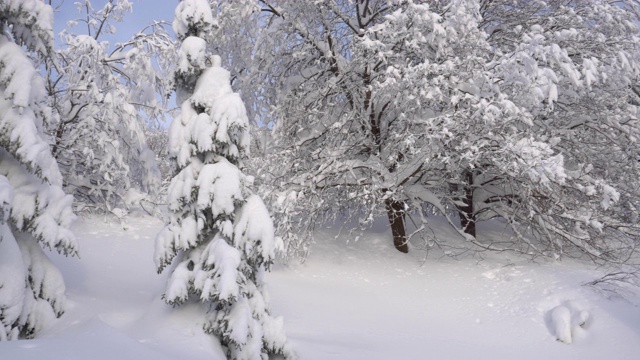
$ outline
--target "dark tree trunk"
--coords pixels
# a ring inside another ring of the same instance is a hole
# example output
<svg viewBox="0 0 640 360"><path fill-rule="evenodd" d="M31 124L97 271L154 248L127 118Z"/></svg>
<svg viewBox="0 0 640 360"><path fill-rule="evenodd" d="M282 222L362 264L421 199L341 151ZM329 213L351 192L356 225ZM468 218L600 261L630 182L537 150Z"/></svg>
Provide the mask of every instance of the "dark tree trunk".
<svg viewBox="0 0 640 360"><path fill-rule="evenodd" d="M375 148L376 154L379 155L382 151L383 138L380 123L387 107L390 103L385 104L377 113L372 100L371 73L368 66L364 69L363 79L365 86L365 97L363 103L364 107L368 112L370 131ZM403 253L408 253L408 248L405 223L405 202L391 199L386 199L385 205L389 221L391 227L394 245L397 250ZM397 162L400 163L404 160L404 155L400 152L397 156ZM390 173L395 173L397 165L392 164L388 169Z"/></svg>
<svg viewBox="0 0 640 360"><path fill-rule="evenodd" d="M55 137L55 142L52 148L52 154L55 159L58 159L58 156L59 146L62 140L62 138L64 134L64 124L62 121L58 126Z"/></svg>
<svg viewBox="0 0 640 360"><path fill-rule="evenodd" d="M408 248L405 224L405 202L388 199L385 202L386 209L393 236L394 245L397 250L403 253L408 253L409 249Z"/></svg>
<svg viewBox="0 0 640 360"><path fill-rule="evenodd" d="M473 208L473 173L470 171L466 171L463 173L464 181L464 194L461 200L464 205L457 205L457 207L459 214L462 228L465 233L470 235L476 238L476 219L475 214Z"/></svg>

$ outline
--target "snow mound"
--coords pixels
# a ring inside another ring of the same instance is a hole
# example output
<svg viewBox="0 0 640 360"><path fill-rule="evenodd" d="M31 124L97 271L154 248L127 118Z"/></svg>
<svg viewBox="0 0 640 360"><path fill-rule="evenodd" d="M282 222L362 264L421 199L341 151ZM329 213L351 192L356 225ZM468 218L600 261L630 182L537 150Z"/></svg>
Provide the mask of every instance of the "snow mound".
<svg viewBox="0 0 640 360"><path fill-rule="evenodd" d="M567 307L560 305L551 310L550 317L551 321L551 325L553 329L553 333L559 341L563 342L567 344L571 344L572 342L571 315L571 311Z"/></svg>
<svg viewBox="0 0 640 360"><path fill-rule="evenodd" d="M575 303L576 302L568 301L563 304L555 307L548 312L548 327L557 340L569 345L573 342L574 334L580 329L585 329L590 321L591 315L589 311L580 309Z"/></svg>

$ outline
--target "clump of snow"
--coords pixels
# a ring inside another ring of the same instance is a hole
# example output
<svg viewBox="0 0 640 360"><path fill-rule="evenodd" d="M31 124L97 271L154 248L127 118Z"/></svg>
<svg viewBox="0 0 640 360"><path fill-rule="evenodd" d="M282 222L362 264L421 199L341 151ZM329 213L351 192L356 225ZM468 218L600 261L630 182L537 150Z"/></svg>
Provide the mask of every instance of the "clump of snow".
<svg viewBox="0 0 640 360"><path fill-rule="evenodd" d="M189 291L188 286L193 281L192 270L188 269L189 262L181 262L175 266L171 275L167 282L164 298L167 301L171 303L183 303L188 299Z"/></svg>
<svg viewBox="0 0 640 360"><path fill-rule="evenodd" d="M17 39L21 43L25 45L31 50L44 54L53 46L53 8L42 1L36 0L3 0L0 4L0 11L3 15L3 21L7 21L11 25L9 29Z"/></svg>
<svg viewBox="0 0 640 360"><path fill-rule="evenodd" d="M573 318L575 319L574 324L583 328L586 328L591 318L591 313L586 310L582 310Z"/></svg>
<svg viewBox="0 0 640 360"><path fill-rule="evenodd" d="M201 29L201 33L191 34L192 35L201 37L208 33L209 29L217 24L213 17L213 15L208 0L183 0L177 5L175 12L175 17L173 23L173 29L178 37L184 37L189 34L189 31L194 28ZM199 26L194 26L195 23Z"/></svg>
<svg viewBox="0 0 640 360"><path fill-rule="evenodd" d="M560 341L566 344L573 344L578 329L586 329L587 325L591 318L591 315L589 311L582 309L572 301L566 301L562 304L557 306L550 310L548 313L549 328L558 341Z"/></svg>
<svg viewBox="0 0 640 360"><path fill-rule="evenodd" d="M554 334L558 340L567 344L572 344L572 330L571 311L567 307L560 305L551 310L550 315L550 319L552 326Z"/></svg>
<svg viewBox="0 0 640 360"><path fill-rule="evenodd" d="M261 198L256 195L252 195L247 198L245 203L240 209L237 214L234 232L234 245L242 249L253 258L258 258L262 259L269 264L274 260L277 252L282 251L284 246L281 240L275 237L275 231L274 226L268 211Z"/></svg>
<svg viewBox="0 0 640 360"><path fill-rule="evenodd" d="M243 281L243 277L239 271L241 260L241 254L237 249L229 245L225 239L221 237L215 237L205 249L202 256L206 267L211 270L212 274L206 278L211 281L203 287L202 296L203 299L210 297L214 299L226 302L231 302L239 297L240 288L239 286Z"/></svg>
<svg viewBox="0 0 640 360"><path fill-rule="evenodd" d="M229 335L233 342L237 344L245 345L249 337L249 333L251 320L251 310L248 305L246 299L243 298L233 304L228 317L229 327L232 331ZM259 352L253 355L253 357L257 356Z"/></svg>
<svg viewBox="0 0 640 360"><path fill-rule="evenodd" d="M515 144L506 144L506 149L513 152L515 156L515 162L517 169L528 174L532 181L547 185L551 182L563 184L567 177L565 171L563 154L559 154L553 155L553 151L549 145L545 143L528 138L518 140Z"/></svg>
<svg viewBox="0 0 640 360"><path fill-rule="evenodd" d="M235 209L235 204L243 199L242 186L246 181L241 171L234 165L230 163L222 157L217 163L204 165L199 174L196 183L198 191L197 199L196 203L199 210L204 210L210 208L214 219L220 215L231 215Z"/></svg>
<svg viewBox="0 0 640 360"><path fill-rule="evenodd" d="M72 197L64 193L61 188L44 183L34 175L27 172L24 167L2 149L0 149L0 175L4 175L13 186L13 202L11 208L11 218L18 230L24 231L28 230L32 232L45 247L54 248L66 254L75 254L76 248L74 234L68 229L76 218L72 211Z"/></svg>
<svg viewBox="0 0 640 360"><path fill-rule="evenodd" d="M249 123L244 104L239 95L233 92L230 86L230 76L228 71L219 66L219 57L215 56L211 58L214 65L206 69L198 79L191 97L184 101L181 105L180 121L172 121L169 131L169 154L176 159L178 166L182 167L187 165L191 158L199 152L215 152L232 160L238 159L242 156L248 155L250 142ZM199 114L195 109L204 109Z"/></svg>
<svg viewBox="0 0 640 360"><path fill-rule="evenodd" d="M192 107L202 107L206 111L192 118L188 132L199 151L213 151L234 159L240 157L240 150L248 155L250 137L249 132L249 123L244 104L239 95L233 92L230 85L230 75L228 71L219 66L219 57L213 56L214 65L206 69L198 79L191 100Z"/></svg>
<svg viewBox="0 0 640 360"><path fill-rule="evenodd" d="M11 185L6 177L0 174L0 207L1 211L0 216L0 224L4 224L9 218L10 213L11 205L13 201L13 193Z"/></svg>
<svg viewBox="0 0 640 360"><path fill-rule="evenodd" d="M0 119L0 145L19 160L24 163L43 179L53 185L59 186L63 183L57 164L50 151L48 145L39 133L36 117L30 106L36 102L31 93L42 86L42 80L37 75L30 61L17 45L10 42L3 36L0 40L0 82L3 96L0 97L0 107L3 115Z"/></svg>
<svg viewBox="0 0 640 360"><path fill-rule="evenodd" d="M190 134L187 131L186 125L190 124L191 119L197 116L197 114L191 106L190 101L184 101L181 105L180 121L172 121L169 129L168 150L170 156L175 158L178 166L182 167L186 165L188 160L189 160L194 147L194 145L189 143Z"/></svg>
<svg viewBox="0 0 640 360"><path fill-rule="evenodd" d="M18 335L17 329L13 328L13 324L17 322L22 313L26 288L25 284L26 278L26 270L19 247L9 228L8 224L4 223L0 223L0 320L0 341L11 339L17 339Z"/></svg>
<svg viewBox="0 0 640 360"><path fill-rule="evenodd" d="M206 52L206 43L204 39L194 36L189 36L182 42L179 53L179 60L177 68L180 71L185 72L189 72L191 68L201 69L205 68Z"/></svg>
<svg viewBox="0 0 640 360"><path fill-rule="evenodd" d="M282 352L288 353L292 352L288 343L286 334L284 328L284 320L282 316L277 317L267 317L263 319L262 327L265 335L265 338L269 340L267 344L270 348L277 349L281 349Z"/></svg>
<svg viewBox="0 0 640 360"><path fill-rule="evenodd" d="M601 202L602 207L606 210L607 209L614 203L620 200L620 193L615 189L607 184L602 185L603 198Z"/></svg>
<svg viewBox="0 0 640 360"><path fill-rule="evenodd" d="M192 96L191 97L191 101L194 106L200 106L208 110L213 109L215 101L222 96L233 94L233 91L230 84L230 72L218 65L207 68L198 79ZM219 63L219 57L215 56L218 60L217 63Z"/></svg>

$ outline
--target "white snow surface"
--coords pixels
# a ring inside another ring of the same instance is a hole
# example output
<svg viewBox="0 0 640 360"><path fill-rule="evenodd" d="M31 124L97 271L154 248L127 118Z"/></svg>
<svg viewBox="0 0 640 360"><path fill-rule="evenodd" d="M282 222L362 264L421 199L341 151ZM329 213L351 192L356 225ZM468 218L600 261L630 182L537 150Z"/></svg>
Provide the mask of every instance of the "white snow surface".
<svg viewBox="0 0 640 360"><path fill-rule="evenodd" d="M336 229L319 230L310 256L304 264L277 265L266 275L273 314L284 317L284 326L291 342L300 359L584 359L637 359L640 351L640 298L635 288L621 289L623 297L609 297L581 284L603 275L602 271L577 262L541 260L534 262L513 255L483 253L481 257L455 257L433 250L425 262L423 252L415 248L408 256L393 249L387 227L381 222L359 237L358 241ZM168 360L225 359L219 344L201 331L205 318L200 304L190 303L174 309L160 299L167 275L156 275L153 259L155 235L164 224L159 220L135 215L127 219L126 231L117 219L110 222L101 217L78 220L74 228L79 242L80 259L49 254L65 278L67 289L67 312L33 340L0 342L0 358L16 360L36 359L99 360L131 359L142 360ZM570 345L556 340L557 320L570 321L572 341ZM499 223L481 225L479 229L485 236L500 237L502 233ZM435 233L441 239L456 241L454 232L440 224Z"/></svg>

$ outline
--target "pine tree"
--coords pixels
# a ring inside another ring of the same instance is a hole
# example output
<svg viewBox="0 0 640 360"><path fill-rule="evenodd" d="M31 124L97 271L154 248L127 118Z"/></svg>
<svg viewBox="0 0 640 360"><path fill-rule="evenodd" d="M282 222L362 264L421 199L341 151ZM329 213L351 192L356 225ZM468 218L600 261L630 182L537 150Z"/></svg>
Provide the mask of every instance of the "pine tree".
<svg viewBox="0 0 640 360"><path fill-rule="evenodd" d="M172 219L159 234L156 241L156 263L159 273L173 262L164 297L166 302L175 306L184 303L192 296L209 305L204 331L218 338L230 359L263 359L270 355L279 354L287 358L292 357L284 333L281 319L270 316L264 288L263 274L273 262L277 251L282 248L282 241L275 236L273 223L262 200L250 190L253 179L242 172L242 159L248 155L249 137L249 124L244 105L239 95L230 88L230 73L220 66L220 57L207 55L207 45L214 22L210 6L206 0L184 0L177 6L173 28L181 42L180 57L175 76L176 89L182 112L172 123L170 129L169 152L178 171L171 182L167 196Z"/></svg>
<svg viewBox="0 0 640 360"><path fill-rule="evenodd" d="M50 51L53 43L52 28L53 14L51 8L40 1L32 0L0 1L0 94L0 324L0 341L33 336L46 325L49 319L63 315L65 302L64 283L61 275L43 252L41 247L52 248L65 255L74 255L76 251L75 239L69 228L74 216L71 206L72 198L62 191L62 177L43 134L43 127L49 111L42 101L45 93L44 83L20 44L36 54L43 56Z"/></svg>

